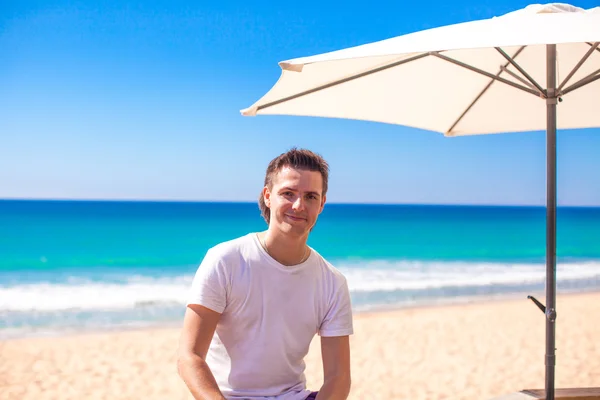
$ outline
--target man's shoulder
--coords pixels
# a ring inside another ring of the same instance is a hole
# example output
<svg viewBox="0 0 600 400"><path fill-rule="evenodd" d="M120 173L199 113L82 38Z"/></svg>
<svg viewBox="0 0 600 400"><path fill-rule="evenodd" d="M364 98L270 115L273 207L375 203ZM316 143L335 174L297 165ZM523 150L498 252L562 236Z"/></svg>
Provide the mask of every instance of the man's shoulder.
<svg viewBox="0 0 600 400"><path fill-rule="evenodd" d="M254 238L252 232L243 236L222 242L212 247L208 251L213 257L222 258L227 258L231 256L239 256L243 252L247 251L253 244Z"/></svg>
<svg viewBox="0 0 600 400"><path fill-rule="evenodd" d="M337 281L346 281L346 277L339 269L326 259L319 253L316 250L312 249L313 253L314 252L323 273L331 277Z"/></svg>

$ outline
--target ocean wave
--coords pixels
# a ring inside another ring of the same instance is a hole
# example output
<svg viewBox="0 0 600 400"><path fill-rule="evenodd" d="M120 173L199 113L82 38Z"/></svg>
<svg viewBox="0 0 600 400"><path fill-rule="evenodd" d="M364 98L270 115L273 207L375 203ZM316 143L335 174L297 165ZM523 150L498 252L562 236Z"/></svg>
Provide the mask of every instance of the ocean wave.
<svg viewBox="0 0 600 400"><path fill-rule="evenodd" d="M93 281L75 276L61 283L28 283L0 286L0 312L18 312L37 311L44 312L78 310L118 310L184 306L193 276L187 275L159 278L136 275L124 277L119 281ZM372 260L367 262L341 262L336 264L347 278L350 290L356 297L371 293L399 292L404 291L428 293L442 293L441 289L450 289L444 293L457 293L458 289L497 287L530 287L534 285L543 285L545 281L545 264L479 263L457 262L415 262L403 261L397 262ZM559 264L557 271L557 282L600 282L600 261Z"/></svg>
<svg viewBox="0 0 600 400"><path fill-rule="evenodd" d="M459 287L469 287L505 285L521 285L544 284L546 276L546 266L541 264L443 262L395 262L377 261L369 264L367 268L363 267L357 267L361 264L342 264L340 269L347 278L350 290L356 292L392 291L401 290L422 290ZM561 264L557 266L557 281L577 281L594 280L600 278L600 261Z"/></svg>
<svg viewBox="0 0 600 400"><path fill-rule="evenodd" d="M192 276L184 276L173 278L146 278L135 276L121 283L109 283L84 281L80 279L74 279L69 283L40 283L0 287L0 311L46 311L63 310L126 309L145 307L160 304L184 304L192 281Z"/></svg>

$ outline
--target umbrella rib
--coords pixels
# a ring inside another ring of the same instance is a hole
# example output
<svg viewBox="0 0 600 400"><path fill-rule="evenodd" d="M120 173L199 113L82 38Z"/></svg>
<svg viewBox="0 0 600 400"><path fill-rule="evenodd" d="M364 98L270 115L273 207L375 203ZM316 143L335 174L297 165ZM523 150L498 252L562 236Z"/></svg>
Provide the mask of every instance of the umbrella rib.
<svg viewBox="0 0 600 400"><path fill-rule="evenodd" d="M526 92L532 94L537 97L546 98L545 92L539 92L537 91L510 81L495 75L459 61L446 56L442 55L437 52L432 52L428 53L439 58L457 65L488 77L494 80L504 83L508 85Z"/></svg>
<svg viewBox="0 0 600 400"><path fill-rule="evenodd" d="M413 61L429 56L429 53L420 53L422 54L389 64L367 71L354 75L332 82L289 96L258 106L257 111L301 97L335 86L366 76L391 68Z"/></svg>
<svg viewBox="0 0 600 400"><path fill-rule="evenodd" d="M561 90L565 85L573 76L579 69L583 64L591 55L594 51L598 49L600 42L595 42L597 43L594 43L582 58L576 65L571 72L567 75L563 81L559 86L557 89L558 92L562 91Z"/></svg>
<svg viewBox="0 0 600 400"><path fill-rule="evenodd" d="M497 79L492 79L465 110L446 132L447 135L450 135L452 131L456 126L464 117L479 100L487 91L495 81ZM506 68L510 64L507 62L506 64L500 67L500 69L494 78L498 78L502 72L506 72L512 75L513 73ZM512 58L516 58L525 48L527 46L521 46L517 51ZM514 77L520 80L523 80L515 74Z"/></svg>
<svg viewBox="0 0 600 400"><path fill-rule="evenodd" d="M568 87L560 92L559 95L564 95L583 86L593 82L599 79L600 79L600 69L598 69L584 78Z"/></svg>
<svg viewBox="0 0 600 400"><path fill-rule="evenodd" d="M511 71L507 68L509 64L508 63L501 67L501 68L503 72L505 72L513 77L518 80L526 86L532 88L530 89L534 90L537 88L535 86L523 78L519 76L515 73Z"/></svg>
<svg viewBox="0 0 600 400"><path fill-rule="evenodd" d="M539 92L543 93L545 92L543 88L522 68L503 50L499 47L495 47L496 50L512 65L532 84L539 90Z"/></svg>
<svg viewBox="0 0 600 400"><path fill-rule="evenodd" d="M589 46L593 46L595 44L591 42L586 42ZM596 48L596 51L600 52L600 48Z"/></svg>

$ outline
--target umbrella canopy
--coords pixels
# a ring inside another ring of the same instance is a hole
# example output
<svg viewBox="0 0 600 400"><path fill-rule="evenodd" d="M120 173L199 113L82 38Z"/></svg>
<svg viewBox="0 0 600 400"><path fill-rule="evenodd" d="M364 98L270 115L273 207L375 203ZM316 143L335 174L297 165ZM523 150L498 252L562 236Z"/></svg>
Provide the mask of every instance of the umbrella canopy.
<svg viewBox="0 0 600 400"><path fill-rule="evenodd" d="M277 114L357 119L409 126L443 133L448 136L540 130L547 130L547 212L546 235L546 306L532 298L546 316L546 374L545 385L546 399L554 400L555 361L556 283L556 128L600 127L600 7L587 10L564 4L537 4L499 17L431 29L373 43L320 55L281 62L282 74L274 87L252 106L242 111L242 115Z"/></svg>
<svg viewBox="0 0 600 400"><path fill-rule="evenodd" d="M382 41L320 55L281 62L282 73L280 79L269 92L252 106L242 111L243 115L278 114L345 118L384 122L420 128L454 136L459 135L539 130L546 129L546 104L541 93L546 86L546 44L557 44L557 77L559 83L566 82L560 87L564 101L560 106L558 129L600 126L600 80L574 91L572 86L588 76L599 78L600 50L594 43L600 41L600 7L587 11L570 5L535 5L495 18L452 25L418 32ZM510 58L532 78L533 82L522 74L506 57ZM580 60L589 53L587 60L570 76ZM465 64L480 71L476 72L464 66Z"/></svg>

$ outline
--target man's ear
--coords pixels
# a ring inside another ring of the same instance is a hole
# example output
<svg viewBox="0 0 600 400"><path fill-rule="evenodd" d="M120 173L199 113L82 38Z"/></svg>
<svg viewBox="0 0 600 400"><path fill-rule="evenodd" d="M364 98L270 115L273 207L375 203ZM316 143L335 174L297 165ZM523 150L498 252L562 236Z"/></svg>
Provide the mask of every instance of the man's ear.
<svg viewBox="0 0 600 400"><path fill-rule="evenodd" d="M268 187L266 186L265 186L262 191L263 199L267 207L270 208L270 201L271 193Z"/></svg>
<svg viewBox="0 0 600 400"><path fill-rule="evenodd" d="M319 213L321 213L323 211L325 203L326 203L326 195L323 195L321 199L321 204Z"/></svg>

